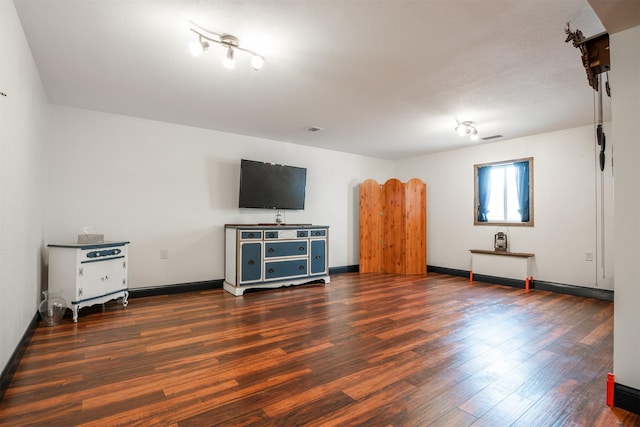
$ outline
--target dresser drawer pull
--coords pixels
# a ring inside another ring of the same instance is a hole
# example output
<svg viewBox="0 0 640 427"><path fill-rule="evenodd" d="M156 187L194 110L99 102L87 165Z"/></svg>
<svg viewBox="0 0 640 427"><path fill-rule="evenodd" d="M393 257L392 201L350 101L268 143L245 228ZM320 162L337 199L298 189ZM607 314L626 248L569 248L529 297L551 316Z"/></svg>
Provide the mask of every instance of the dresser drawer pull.
<svg viewBox="0 0 640 427"><path fill-rule="evenodd" d="M273 273L275 270L273 268L269 268L268 272L271 273Z"/></svg>
<svg viewBox="0 0 640 427"><path fill-rule="evenodd" d="M267 252L272 253L274 252L274 249L273 248L269 248L267 251Z"/></svg>
<svg viewBox="0 0 640 427"><path fill-rule="evenodd" d="M305 247L304 246L300 246L299 249L300 251L304 251L305 249Z"/></svg>
<svg viewBox="0 0 640 427"><path fill-rule="evenodd" d="M247 261L248 265L252 265L256 262L252 259L251 259Z"/></svg>

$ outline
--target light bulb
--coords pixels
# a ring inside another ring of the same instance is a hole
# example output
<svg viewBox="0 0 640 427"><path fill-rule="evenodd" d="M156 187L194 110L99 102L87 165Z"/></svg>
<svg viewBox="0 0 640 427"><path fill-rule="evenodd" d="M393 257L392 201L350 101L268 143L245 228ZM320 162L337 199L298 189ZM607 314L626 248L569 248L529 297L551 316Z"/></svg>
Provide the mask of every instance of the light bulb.
<svg viewBox="0 0 640 427"><path fill-rule="evenodd" d="M468 129L466 125L460 124L458 124L457 131L460 136L462 136L466 135L467 132L468 134Z"/></svg>
<svg viewBox="0 0 640 427"><path fill-rule="evenodd" d="M479 137L478 133L476 129L474 129L470 137L471 140L475 141L479 139Z"/></svg>
<svg viewBox="0 0 640 427"><path fill-rule="evenodd" d="M258 55L254 55L251 60L251 63L253 70L257 71L261 69L264 63L264 59L262 56Z"/></svg>
<svg viewBox="0 0 640 427"><path fill-rule="evenodd" d="M234 69L235 67L234 54L233 49L229 46L227 53L223 62L224 67L228 69Z"/></svg>
<svg viewBox="0 0 640 427"><path fill-rule="evenodd" d="M195 42L190 43L189 47L191 52L194 56L198 56L202 54L203 52L209 48L209 42L205 41L200 37L198 41L193 41Z"/></svg>
<svg viewBox="0 0 640 427"><path fill-rule="evenodd" d="M198 56L203 53L203 48L200 42L198 42L194 41L189 44L189 48L192 55L197 57Z"/></svg>

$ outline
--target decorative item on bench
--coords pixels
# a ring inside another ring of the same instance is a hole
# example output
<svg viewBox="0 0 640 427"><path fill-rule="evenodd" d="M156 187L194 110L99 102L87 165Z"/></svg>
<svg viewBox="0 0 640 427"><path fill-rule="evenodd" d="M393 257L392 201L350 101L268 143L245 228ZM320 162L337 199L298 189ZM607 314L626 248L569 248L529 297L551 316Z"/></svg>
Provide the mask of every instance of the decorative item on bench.
<svg viewBox="0 0 640 427"><path fill-rule="evenodd" d="M498 251L502 251L506 252L508 249L508 243L507 234L503 232L499 232L494 235L494 250Z"/></svg>
<svg viewBox="0 0 640 427"><path fill-rule="evenodd" d="M93 226L84 226L83 229L83 233L78 235L78 239L77 244L100 244L104 243L104 234L97 234Z"/></svg>

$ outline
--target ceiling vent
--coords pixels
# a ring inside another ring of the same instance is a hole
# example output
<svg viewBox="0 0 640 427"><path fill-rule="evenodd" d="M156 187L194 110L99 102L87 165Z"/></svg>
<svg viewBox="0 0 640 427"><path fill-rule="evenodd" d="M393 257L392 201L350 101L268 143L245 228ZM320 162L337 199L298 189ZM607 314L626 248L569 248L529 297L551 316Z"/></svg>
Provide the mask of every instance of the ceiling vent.
<svg viewBox="0 0 640 427"><path fill-rule="evenodd" d="M494 139L501 138L504 136L502 135L495 135L491 136L480 138L485 141Z"/></svg>

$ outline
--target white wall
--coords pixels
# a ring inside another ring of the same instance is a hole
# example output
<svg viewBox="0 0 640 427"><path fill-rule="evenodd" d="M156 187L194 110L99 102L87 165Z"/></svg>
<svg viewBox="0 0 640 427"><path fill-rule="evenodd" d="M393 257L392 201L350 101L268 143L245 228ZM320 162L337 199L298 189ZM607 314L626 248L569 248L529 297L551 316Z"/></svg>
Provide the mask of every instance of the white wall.
<svg viewBox="0 0 640 427"><path fill-rule="evenodd" d="M507 227L510 251L535 253L532 274L538 280L581 286L612 289L612 269L607 267L604 280L597 272L598 258L602 255L598 243L599 208L597 204L596 187L600 185L600 173L596 167L596 149L593 126L577 128L489 144L474 145L468 148L404 160L396 163L397 174L403 181L413 177L421 178L427 185L427 221L428 265L465 270L471 270L470 249L493 249L493 237L497 230L496 226L474 226L474 164L530 157L534 157L534 227ZM611 167L605 170L607 200L611 205ZM585 261L586 251L594 252L595 261ZM613 220L607 205L606 223ZM611 264L610 253L605 260Z"/></svg>
<svg viewBox="0 0 640 427"><path fill-rule="evenodd" d="M637 164L640 159L640 140L637 129L640 117L640 25L630 29L610 35L613 129L613 141L615 145L615 251L616 263L615 267L614 356L614 372L617 382L640 390L640 274L639 270L640 260L640 214L640 169Z"/></svg>
<svg viewBox="0 0 640 427"><path fill-rule="evenodd" d="M130 287L135 288L220 279L224 277L223 228L224 223L274 222L272 211L237 209L239 161L242 157L308 167L306 210L287 213L286 221L331 225L330 267L358 264L358 183L370 177L382 182L391 176L406 180L416 176L426 181L428 190L428 265L466 270L471 268L470 248L491 249L496 226L473 226L473 164L534 156L534 227L508 227L511 251L536 253L532 275L538 280L605 289L613 289L612 244L606 244L605 275L598 271L602 255L598 199L600 174L597 170L594 128L589 126L414 158L394 163L377 159L208 130L60 106L52 106L51 151L48 200L47 243L73 242L83 226L92 225L109 240L131 240ZM606 199L611 203L611 169L609 163L604 174ZM159 259L162 249L169 250L169 260ZM609 224L614 219L607 206L605 221ZM586 251L593 252L595 261L585 261Z"/></svg>
<svg viewBox="0 0 640 427"><path fill-rule="evenodd" d="M0 62L0 90L8 96L0 96L0 368L4 368L37 311L42 269L42 257L46 163L46 130L48 123L48 105L38 72L33 61L12 1L0 0L0 51L2 55Z"/></svg>
<svg viewBox="0 0 640 427"><path fill-rule="evenodd" d="M358 183L368 178L384 180L391 176L394 164L389 161L233 134L60 106L54 106L52 110L51 147L47 223L48 243L74 242L83 226L91 225L108 240L131 240L129 287L135 288L220 279L224 278L224 223L274 222L274 211L237 208L240 158L294 165L308 168L305 211L286 211L287 223L311 223L330 226L329 266L336 267L358 264ZM160 250L169 250L169 259L160 260Z"/></svg>

